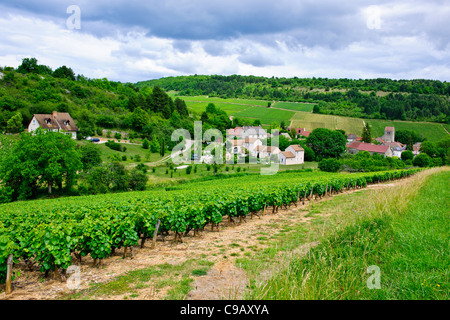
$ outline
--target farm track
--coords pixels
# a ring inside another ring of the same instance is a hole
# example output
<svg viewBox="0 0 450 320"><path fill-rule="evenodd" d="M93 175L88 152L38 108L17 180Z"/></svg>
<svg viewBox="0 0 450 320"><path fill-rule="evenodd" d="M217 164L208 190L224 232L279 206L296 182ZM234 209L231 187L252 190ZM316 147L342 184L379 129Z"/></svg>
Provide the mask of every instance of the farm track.
<svg viewBox="0 0 450 320"><path fill-rule="evenodd" d="M272 207L267 208L265 216L260 211L259 216L247 217L245 222L228 225L226 219L221 223L219 231L211 231L210 226L206 226L199 236L194 237L192 233L184 237L182 243L173 241L173 236L166 236L164 242L159 238L155 249L150 249L151 240L147 242L144 248L135 248L134 258L129 257L122 259L123 250L117 250L113 256L105 260L101 269L93 267L93 260L89 257L84 257L81 266L81 281L80 290L89 289L91 283L105 283L132 270L142 269L163 264L178 265L191 259L207 259L214 264L207 275L196 278L191 292L187 295L186 299L203 299L207 300L224 299L241 299L247 282L245 271L235 266L236 257L231 254L241 254L241 248L257 247L264 250L265 245L260 243L257 238L264 232L273 234L278 231L270 225L287 223L292 224L309 224L314 217L305 217L310 202L318 202L330 200L334 196L329 196L321 199L306 201L303 206L300 201L297 206L293 204L286 209L279 209L277 213L272 214ZM36 267L33 271L28 271L24 264L20 263L15 269L21 272L20 277L15 281L13 294L6 296L4 292L0 294L0 300L41 300L64 299L66 295L72 293L60 279L55 280L50 277L42 281L43 273L39 272ZM157 291L151 285L149 288L139 289L139 295L136 299L160 300L164 299L168 289ZM409 177L396 181L370 185L365 189L376 188L387 188L409 181L414 177ZM306 254L311 247L317 243L307 243L296 249L296 254ZM91 299L113 300L123 299L123 295L96 296ZM273 270L268 270L261 276L263 280L272 274ZM359 191L364 189L357 189L342 192L338 195L347 194ZM73 264L78 265L74 258ZM240 244L237 247L231 244Z"/></svg>

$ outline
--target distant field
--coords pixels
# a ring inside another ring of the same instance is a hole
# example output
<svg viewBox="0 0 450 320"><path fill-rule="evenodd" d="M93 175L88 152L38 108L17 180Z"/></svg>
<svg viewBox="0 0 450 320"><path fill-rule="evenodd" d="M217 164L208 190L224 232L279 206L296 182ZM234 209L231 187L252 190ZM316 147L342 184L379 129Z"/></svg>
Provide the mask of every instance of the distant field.
<svg viewBox="0 0 450 320"><path fill-rule="evenodd" d="M232 115L237 112L239 112L247 109L253 107L250 105L231 104L227 103L217 103L213 102L216 107L216 108L220 108L220 109L225 111L227 114ZM200 113L206 110L207 105L212 102L209 102L186 101L187 108L194 112Z"/></svg>
<svg viewBox="0 0 450 320"><path fill-rule="evenodd" d="M179 98L187 102L190 101L204 102L211 103L217 103L236 104L245 105L262 106L266 107L268 103L268 101L263 100L241 99L225 99L216 97L198 96L179 96Z"/></svg>
<svg viewBox="0 0 450 320"><path fill-rule="evenodd" d="M301 128L306 128L307 131L311 131L317 128L327 128L332 130L341 129L347 133L351 133L361 135L365 120L372 125L372 136L376 137L383 136L385 126L393 126L398 130L412 130L423 135L428 141L438 141L444 138L448 135L445 129L450 132L450 125L436 123L399 121L363 119L330 115L314 114L312 112L314 104L288 102L277 102L270 108L266 108L269 101L246 99L226 99L214 97L198 96L180 96L181 99L185 100L188 107L192 112L200 113L204 111L207 105L212 102L217 107L225 111L229 115L249 119L259 119L263 125L267 126L274 122L279 122L284 121L294 127Z"/></svg>
<svg viewBox="0 0 450 320"><path fill-rule="evenodd" d="M438 141L448 136L442 125L438 123L418 122L395 121L381 120L373 120L370 119L366 120L372 127L372 136L379 136L383 135L385 126L393 126L397 130L412 130L418 133L423 135L429 141Z"/></svg>
<svg viewBox="0 0 450 320"><path fill-rule="evenodd" d="M271 106L275 108L288 109L294 111L312 112L315 104L305 103L285 102L278 102Z"/></svg>
<svg viewBox="0 0 450 320"><path fill-rule="evenodd" d="M438 141L448 136L442 125L438 123L418 122L395 121L385 120L381 120L353 118L329 115L316 114L301 112L297 112L292 119L292 127L305 128L308 132L320 127L327 128L332 130L341 129L348 133L352 133L361 136L364 120L371 125L373 138L383 136L385 127L392 126L397 130L412 130L423 135L428 141Z"/></svg>
<svg viewBox="0 0 450 320"><path fill-rule="evenodd" d="M294 116L295 112L291 111L259 107L252 107L245 110L238 112L234 113L233 115L240 118L259 119L262 124L270 124L275 121L279 123L284 120L288 125L292 117Z"/></svg>
<svg viewBox="0 0 450 320"><path fill-rule="evenodd" d="M308 131L311 131L317 128L326 128L332 130L342 129L347 133L353 133L359 135L361 134L363 127L363 120L356 118L351 118L329 115L316 114L303 112L296 112L292 119L292 126L298 128L304 128Z"/></svg>
<svg viewBox="0 0 450 320"><path fill-rule="evenodd" d="M214 103L215 106L225 111L228 115L249 119L260 120L262 124L269 125L274 121L279 123L282 121L289 123L291 118L296 113L292 111L267 108L268 101L244 99L225 99L213 97L211 98L204 96L197 96L191 97L179 96L186 102L187 108L194 112L199 113L204 111L209 103Z"/></svg>

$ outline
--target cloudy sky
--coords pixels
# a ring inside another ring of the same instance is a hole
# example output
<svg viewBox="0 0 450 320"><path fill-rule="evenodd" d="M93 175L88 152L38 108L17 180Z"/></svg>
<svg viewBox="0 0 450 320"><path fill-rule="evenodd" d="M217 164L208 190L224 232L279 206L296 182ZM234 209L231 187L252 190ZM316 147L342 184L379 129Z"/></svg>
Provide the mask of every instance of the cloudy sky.
<svg viewBox="0 0 450 320"><path fill-rule="evenodd" d="M414 79L421 78L450 81L450 1L444 0L427 1L395 0L384 1L348 0L229 0L225 1L211 0L108 0L85 1L67 0L0 0L0 66L18 67L24 57L36 57L39 64L45 64L54 69L62 65L70 67L77 73L92 78L106 78L117 81L134 82L169 76L200 74L233 74L284 77L372 78Z"/></svg>

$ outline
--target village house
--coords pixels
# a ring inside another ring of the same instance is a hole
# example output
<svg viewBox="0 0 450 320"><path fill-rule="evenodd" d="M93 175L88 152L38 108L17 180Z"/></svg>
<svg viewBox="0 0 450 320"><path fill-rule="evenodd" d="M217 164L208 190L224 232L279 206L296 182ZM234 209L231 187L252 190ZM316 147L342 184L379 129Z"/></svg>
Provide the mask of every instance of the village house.
<svg viewBox="0 0 450 320"><path fill-rule="evenodd" d="M309 137L310 133L311 133L310 131L306 131L306 129L304 128L294 128L295 132L296 130L296 135L302 137L306 138ZM289 127L286 129L289 131L291 131L291 128Z"/></svg>
<svg viewBox="0 0 450 320"><path fill-rule="evenodd" d="M413 150L412 152L414 156L419 155L417 154L421 154L420 153L421 142L417 142L419 143L415 143L413 146Z"/></svg>
<svg viewBox="0 0 450 320"><path fill-rule="evenodd" d="M375 139L377 142L384 146L389 146L393 154L393 156L401 158L401 156L402 152L406 150L406 145L403 144L395 141L395 128L393 127L385 127L385 131L383 136Z"/></svg>
<svg viewBox="0 0 450 320"><path fill-rule="evenodd" d="M256 149L255 151L256 146L260 146L262 145L262 141L260 139L256 138L253 138L247 137L244 139L243 146L244 148L248 150L249 154L250 155L256 157Z"/></svg>
<svg viewBox="0 0 450 320"><path fill-rule="evenodd" d="M290 133L284 133L286 132L281 133L278 131L274 132L276 133L270 134L269 133L269 138L271 138L275 136L284 136L287 140L292 141L292 139L290 135L288 134Z"/></svg>
<svg viewBox="0 0 450 320"><path fill-rule="evenodd" d="M278 147L259 145L257 145L255 148L255 154L254 152L255 157L264 158L269 158L273 155L278 155L281 151Z"/></svg>
<svg viewBox="0 0 450 320"><path fill-rule="evenodd" d="M79 130L69 113L66 113L53 111L52 114L34 114L32 118L28 127L28 132L32 133L33 132L40 128L46 131L60 132L70 136L73 140L77 138L77 133Z"/></svg>
<svg viewBox="0 0 450 320"><path fill-rule="evenodd" d="M285 152L280 152L279 156L278 154L279 159L279 163L283 165L289 165L296 164L295 157L295 156L292 152L288 151L283 151Z"/></svg>
<svg viewBox="0 0 450 320"><path fill-rule="evenodd" d="M400 158L401 157L401 153L406 150L406 145L402 144L398 142L386 142L381 145L385 145L390 147L393 153L393 156Z"/></svg>
<svg viewBox="0 0 450 320"><path fill-rule="evenodd" d="M393 153L390 147L386 145L376 145L369 143L355 141L352 143L347 145L348 153L352 154L356 154L361 151L368 151L371 155L375 153L382 155L386 157L392 157Z"/></svg>
<svg viewBox="0 0 450 320"><path fill-rule="evenodd" d="M355 141L356 141L358 137L357 136L356 134L347 134L347 142L350 144Z"/></svg>
<svg viewBox="0 0 450 320"><path fill-rule="evenodd" d="M244 139L234 139L232 140L228 140L231 145L231 154L243 154L244 152Z"/></svg>
<svg viewBox="0 0 450 320"><path fill-rule="evenodd" d="M237 127L235 128L227 129L227 137L228 139L232 139L236 137L242 137L241 135L243 131L243 128L241 127Z"/></svg>
<svg viewBox="0 0 450 320"><path fill-rule="evenodd" d="M300 145L296 144L297 145L291 145L284 151L289 152L291 152L294 156L294 160L295 164L303 164L304 162L304 150Z"/></svg>
<svg viewBox="0 0 450 320"><path fill-rule="evenodd" d="M289 145L284 152L280 152L279 156L279 160L280 164L285 165L289 165L300 164L304 163L304 149L299 145Z"/></svg>
<svg viewBox="0 0 450 320"><path fill-rule="evenodd" d="M252 138L264 139L268 138L267 131L260 126L244 126L242 127L237 127L233 129L228 129L227 132L227 138L229 139L233 139L234 137L243 138L247 137Z"/></svg>

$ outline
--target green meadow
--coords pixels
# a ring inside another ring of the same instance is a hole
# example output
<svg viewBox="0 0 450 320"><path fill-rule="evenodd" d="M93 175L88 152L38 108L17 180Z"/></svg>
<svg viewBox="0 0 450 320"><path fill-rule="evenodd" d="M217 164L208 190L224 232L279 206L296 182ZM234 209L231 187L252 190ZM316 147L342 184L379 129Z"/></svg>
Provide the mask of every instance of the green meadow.
<svg viewBox="0 0 450 320"><path fill-rule="evenodd" d="M311 112L312 112L315 104L309 103L304 103L286 102L278 102L272 105L273 108L286 109L294 111Z"/></svg>
<svg viewBox="0 0 450 320"><path fill-rule="evenodd" d="M292 224L288 228L295 231L276 234L268 238L269 247L257 254L236 261L246 270L249 278L249 290L246 298L261 300L448 300L450 296L450 244L447 237L450 227L450 214L448 209L450 205L449 186L450 172L447 167L428 170L420 173L409 181L385 188L371 189L336 196L320 203L312 203L304 210L311 222L308 226ZM267 281L260 278L268 270L276 270Z"/></svg>

